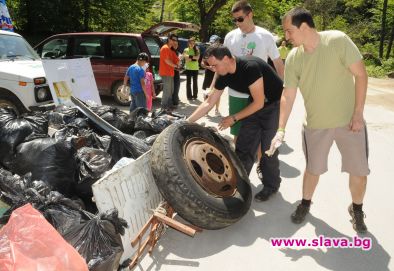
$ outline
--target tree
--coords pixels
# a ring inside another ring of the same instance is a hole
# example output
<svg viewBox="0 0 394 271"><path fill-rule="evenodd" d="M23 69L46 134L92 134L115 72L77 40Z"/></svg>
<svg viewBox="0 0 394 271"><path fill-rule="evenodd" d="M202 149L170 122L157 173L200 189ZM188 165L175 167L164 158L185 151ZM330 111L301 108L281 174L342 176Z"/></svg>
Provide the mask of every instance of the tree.
<svg viewBox="0 0 394 271"><path fill-rule="evenodd" d="M382 58L383 58L384 43L386 31L386 22L387 10L388 0L384 0L383 5L382 13L381 28L380 34L379 51L379 57Z"/></svg>

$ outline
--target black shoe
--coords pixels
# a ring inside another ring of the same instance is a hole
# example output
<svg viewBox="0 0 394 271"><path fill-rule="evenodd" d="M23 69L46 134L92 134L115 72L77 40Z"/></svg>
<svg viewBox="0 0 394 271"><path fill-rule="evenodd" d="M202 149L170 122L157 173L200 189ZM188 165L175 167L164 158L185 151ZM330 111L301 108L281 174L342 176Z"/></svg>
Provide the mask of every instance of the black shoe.
<svg viewBox="0 0 394 271"><path fill-rule="evenodd" d="M255 200L259 202L266 201L268 200L270 196L278 191L278 189L274 190L268 188L264 188L254 196Z"/></svg>
<svg viewBox="0 0 394 271"><path fill-rule="evenodd" d="M298 208L291 214L291 219L293 223L298 224L302 223L305 219L306 215L309 213L310 207L308 207L302 204L300 204L296 207Z"/></svg>
<svg viewBox="0 0 394 271"><path fill-rule="evenodd" d="M353 210L353 206L351 203L349 207L348 206L348 211L352 219L351 218L351 222L355 231L358 233L366 233L367 231L367 227L364 222L364 218L366 217L363 211Z"/></svg>
<svg viewBox="0 0 394 271"><path fill-rule="evenodd" d="M260 164L258 164L256 168L257 175L260 180L263 180L262 170L261 169Z"/></svg>

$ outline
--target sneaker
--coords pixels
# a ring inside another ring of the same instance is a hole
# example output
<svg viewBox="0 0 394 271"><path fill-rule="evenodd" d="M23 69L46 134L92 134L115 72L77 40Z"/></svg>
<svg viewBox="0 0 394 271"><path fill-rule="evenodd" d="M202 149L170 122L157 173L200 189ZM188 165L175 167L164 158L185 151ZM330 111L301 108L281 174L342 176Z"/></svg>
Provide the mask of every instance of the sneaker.
<svg viewBox="0 0 394 271"><path fill-rule="evenodd" d="M352 219L351 218L351 222L355 231L358 233L363 233L367 232L367 228L364 222L364 218L366 218L366 217L363 211L354 211L353 208L353 204L350 204L349 208L348 206L348 211Z"/></svg>
<svg viewBox="0 0 394 271"><path fill-rule="evenodd" d="M255 200L259 202L266 201L270 198L269 197L278 191L278 189L274 190L268 188L264 188L254 196Z"/></svg>
<svg viewBox="0 0 394 271"><path fill-rule="evenodd" d="M260 180L263 180L262 170L261 169L260 164L258 164L256 168L257 175Z"/></svg>
<svg viewBox="0 0 394 271"><path fill-rule="evenodd" d="M298 224L302 223L305 219L306 215L309 213L310 207L308 207L302 204L300 204L296 207L298 208L291 214L291 219L293 223Z"/></svg>

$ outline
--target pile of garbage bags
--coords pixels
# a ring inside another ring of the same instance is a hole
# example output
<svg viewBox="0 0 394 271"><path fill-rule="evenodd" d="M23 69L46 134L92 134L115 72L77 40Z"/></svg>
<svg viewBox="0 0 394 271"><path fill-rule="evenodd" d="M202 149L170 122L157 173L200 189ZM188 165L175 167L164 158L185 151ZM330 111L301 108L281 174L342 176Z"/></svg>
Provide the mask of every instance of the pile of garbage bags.
<svg viewBox="0 0 394 271"><path fill-rule="evenodd" d="M175 114L169 115L162 111L150 113L141 107L128 114L114 107L89 104L91 110L115 128L110 134L95 121L90 119L80 110L62 105L57 107L53 111L29 113L19 116L10 108L0 108L0 200L11 206L0 219L0 224L6 224L15 211L30 205L44 217L68 243L74 246L87 263L89 270L111 270L116 269L123 251L120 235L128 224L119 217L116 210L103 214L97 213L97 208L92 200L93 194L91 185L98 180L123 157L136 159L149 150L159 133L174 122L184 120L184 116ZM0 230L0 244L9 237L5 231Z"/></svg>

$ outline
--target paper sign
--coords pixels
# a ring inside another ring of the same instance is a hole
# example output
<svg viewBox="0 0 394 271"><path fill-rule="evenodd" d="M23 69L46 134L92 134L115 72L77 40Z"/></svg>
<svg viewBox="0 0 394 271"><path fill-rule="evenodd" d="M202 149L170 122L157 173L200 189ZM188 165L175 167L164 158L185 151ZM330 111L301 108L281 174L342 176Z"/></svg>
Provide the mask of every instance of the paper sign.
<svg viewBox="0 0 394 271"><path fill-rule="evenodd" d="M70 99L71 94L72 95L85 102L89 101L93 101L99 105L101 105L101 101L89 58L81 58L77 59L43 59L42 62L53 99L56 105L62 104L70 106L74 106Z"/></svg>

